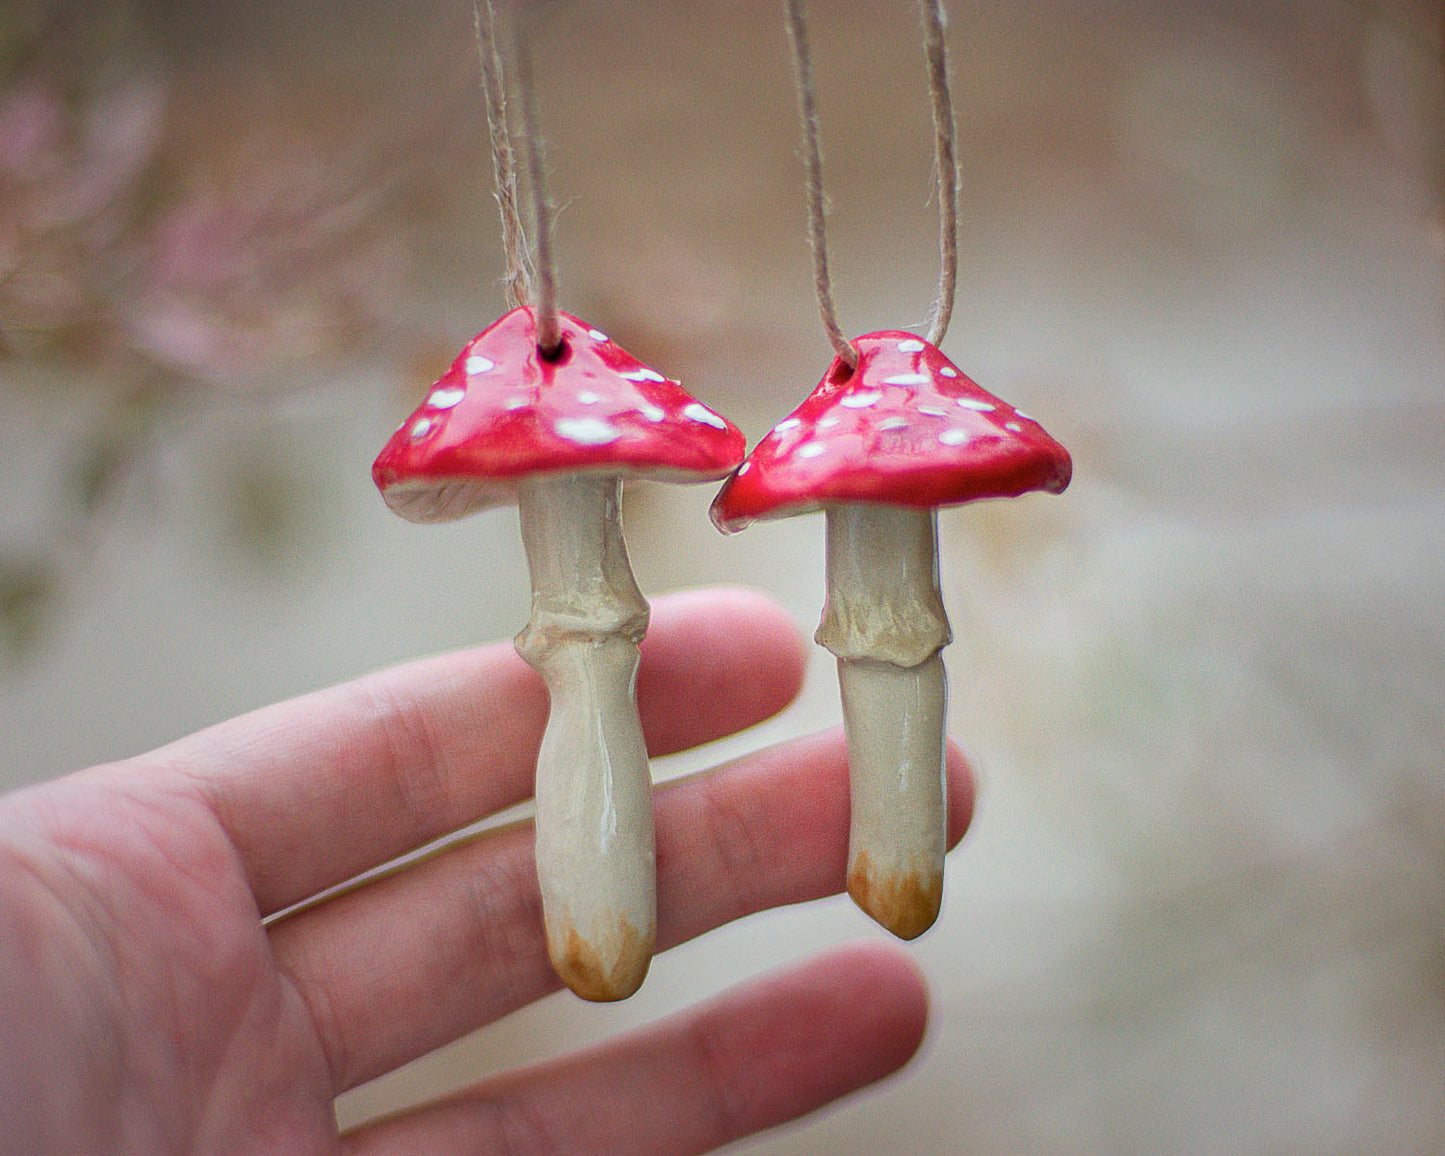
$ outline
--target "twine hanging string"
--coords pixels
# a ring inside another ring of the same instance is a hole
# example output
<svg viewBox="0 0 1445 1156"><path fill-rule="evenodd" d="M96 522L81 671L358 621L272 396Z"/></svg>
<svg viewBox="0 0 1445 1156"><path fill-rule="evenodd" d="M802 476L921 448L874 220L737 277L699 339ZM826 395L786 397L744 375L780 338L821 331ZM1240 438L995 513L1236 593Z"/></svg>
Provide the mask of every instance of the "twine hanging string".
<svg viewBox="0 0 1445 1156"><path fill-rule="evenodd" d="M938 291L931 315L928 339L935 346L943 340L952 314L957 279L957 226L958 180L954 123L944 32L947 23L941 0L918 0L924 31L924 47L935 132L935 154L940 212L940 252L941 268ZM819 122L804 0L784 0L785 21L792 52L803 139L809 238L813 261L815 291L825 331L839 358L853 369L859 357L838 323L828 263Z"/></svg>
<svg viewBox="0 0 1445 1156"><path fill-rule="evenodd" d="M931 315L927 340L934 345L941 345L951 319L956 293L958 257L957 237L958 189L959 182L955 143L955 123L949 79L945 36L946 18L941 0L919 0L920 15L924 26L924 48L935 132L935 151L940 223L940 275L937 295Z"/></svg>
<svg viewBox="0 0 1445 1156"><path fill-rule="evenodd" d="M857 366L858 354L841 329L833 299L827 249L820 132L808 34L806 9L803 0L785 0L786 25L792 52L802 132L805 169L809 243L812 254L815 292L824 329L839 358L851 369Z"/></svg>
<svg viewBox="0 0 1445 1156"><path fill-rule="evenodd" d="M518 185L508 117L506 92L502 62L495 31L496 21L492 0L474 0L474 18L488 122L493 171L494 195L500 211L504 257L506 262L505 286L508 303L513 308L530 304L532 299L532 275L525 234L518 206Z"/></svg>
<svg viewBox="0 0 1445 1156"><path fill-rule="evenodd" d="M514 23L511 47L516 69L523 138L532 198L535 256L529 250L519 207L519 185L507 108L507 92L492 0L474 0L474 16L488 120L495 193L501 216L508 300L513 306L534 305L538 345L545 355L555 353L561 340L557 312L556 269L552 246L553 210L548 196L525 14Z"/></svg>
<svg viewBox="0 0 1445 1156"><path fill-rule="evenodd" d="M553 212L546 185L544 160L529 43L526 14L519 18L514 44L523 136L527 155L529 183L532 195L535 244L535 314L538 345L544 355L556 354L561 344L557 311L556 264L552 246Z"/></svg>

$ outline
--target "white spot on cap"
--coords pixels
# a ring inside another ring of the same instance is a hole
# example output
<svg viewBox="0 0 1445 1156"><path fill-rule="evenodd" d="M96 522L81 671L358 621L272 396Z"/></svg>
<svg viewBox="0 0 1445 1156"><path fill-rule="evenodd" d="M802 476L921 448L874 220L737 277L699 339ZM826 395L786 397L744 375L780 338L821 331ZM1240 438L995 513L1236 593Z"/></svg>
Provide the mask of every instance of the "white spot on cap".
<svg viewBox="0 0 1445 1156"><path fill-rule="evenodd" d="M692 401L683 410L683 415L700 423L709 425L721 430L727 430L727 424L721 417L700 403Z"/></svg>
<svg viewBox="0 0 1445 1156"><path fill-rule="evenodd" d="M832 428L838 425L841 420L836 416L830 415L819 420L816 424L816 428L821 429L827 429Z"/></svg>
<svg viewBox="0 0 1445 1156"><path fill-rule="evenodd" d="M495 368L495 364L491 359L479 354L474 354L467 357L464 363L465 372L469 375L480 375L488 372Z"/></svg>
<svg viewBox="0 0 1445 1156"><path fill-rule="evenodd" d="M514 410L526 407L529 403L528 397L515 395L506 399L503 404L504 408L508 410Z"/></svg>
<svg viewBox="0 0 1445 1156"><path fill-rule="evenodd" d="M997 407L993 404L979 399L969 398L958 398L957 405L965 409L980 412L993 412Z"/></svg>
<svg viewBox="0 0 1445 1156"><path fill-rule="evenodd" d="M802 425L801 419L794 417L789 417L777 423L774 428L774 432L781 433L787 432Z"/></svg>
<svg viewBox="0 0 1445 1156"><path fill-rule="evenodd" d="M958 371L951 366L946 365L939 368L938 372L941 376L949 378L955 378L959 376Z"/></svg>
<svg viewBox="0 0 1445 1156"><path fill-rule="evenodd" d="M877 428L882 431L889 431L901 429L908 427L910 423L906 418L899 416L891 416L879 422Z"/></svg>
<svg viewBox="0 0 1445 1156"><path fill-rule="evenodd" d="M849 395L842 399L840 405L849 408L863 408L874 405L883 397L879 391L865 391Z"/></svg>
<svg viewBox="0 0 1445 1156"><path fill-rule="evenodd" d="M637 407L646 419L654 423L662 421L666 416L665 412L662 408L647 402L644 402Z"/></svg>
<svg viewBox="0 0 1445 1156"><path fill-rule="evenodd" d="M582 391L577 395L577 399L581 404L588 405L594 404L601 400L600 395L590 391Z"/></svg>
<svg viewBox="0 0 1445 1156"><path fill-rule="evenodd" d="M1021 410L1015 410L1015 416L1029 421L1037 421L1032 417Z"/></svg>
<svg viewBox="0 0 1445 1156"><path fill-rule="evenodd" d="M1020 424L1016 422L1012 421L1005 423L1005 428L1013 432L1022 432L1022 428Z"/></svg>
<svg viewBox="0 0 1445 1156"><path fill-rule="evenodd" d="M558 435L581 445L604 445L616 440L621 436L617 429L602 419L591 417L568 418L564 417L557 420L554 427Z"/></svg>
<svg viewBox="0 0 1445 1156"><path fill-rule="evenodd" d="M932 406L921 405L917 407L917 412L928 416L937 417L942 417L946 416L946 411L938 407Z"/></svg>
<svg viewBox="0 0 1445 1156"><path fill-rule="evenodd" d="M636 382L648 381L653 382L662 382L668 379L650 368L644 366L637 369L619 374L622 378Z"/></svg>
<svg viewBox="0 0 1445 1156"><path fill-rule="evenodd" d="M589 335L594 341L601 342L605 342L609 339L606 333L594 328L589 330Z"/></svg>
<svg viewBox="0 0 1445 1156"><path fill-rule="evenodd" d="M819 456L825 452L826 447L822 442L813 441L805 444L797 450L797 456L803 458L811 458Z"/></svg>
<svg viewBox="0 0 1445 1156"><path fill-rule="evenodd" d="M931 380L927 375L914 373L903 373L894 375L884 379L882 384L907 386L927 384Z"/></svg>
<svg viewBox="0 0 1445 1156"><path fill-rule="evenodd" d="M897 348L899 352L908 353L920 352L924 350L925 346L924 342L914 339L899 341Z"/></svg>
<svg viewBox="0 0 1445 1156"><path fill-rule="evenodd" d="M736 472L738 476L748 473L752 467L752 462L749 460L743 462L739 467Z"/></svg>
<svg viewBox="0 0 1445 1156"><path fill-rule="evenodd" d="M465 397L465 390L460 388L438 388L432 392L428 399L428 404L435 408L442 409L449 409L457 405Z"/></svg>
<svg viewBox="0 0 1445 1156"><path fill-rule="evenodd" d="M970 436L966 430L956 427L945 430L939 434L938 439L941 444L952 446L960 446L970 440Z"/></svg>
<svg viewBox="0 0 1445 1156"><path fill-rule="evenodd" d="M410 433L410 437L415 440L419 440L427 435L432 428L434 422L429 418L424 417L419 419L411 426Z"/></svg>

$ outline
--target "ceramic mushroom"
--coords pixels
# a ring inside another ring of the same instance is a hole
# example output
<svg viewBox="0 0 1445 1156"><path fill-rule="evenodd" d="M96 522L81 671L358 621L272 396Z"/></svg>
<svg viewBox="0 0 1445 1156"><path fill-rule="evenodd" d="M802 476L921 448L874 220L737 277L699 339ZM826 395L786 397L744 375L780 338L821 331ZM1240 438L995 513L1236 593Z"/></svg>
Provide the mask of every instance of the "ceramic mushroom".
<svg viewBox="0 0 1445 1156"><path fill-rule="evenodd" d="M517 503L533 589L531 618L516 640L518 653L544 677L552 703L536 769L536 857L549 951L557 972L578 995L595 1000L625 999L641 984L651 957L656 928L651 776L633 696L640 644L650 611L633 578L618 516L622 480L648 478L693 482L720 479L738 464L746 444L737 428L585 323L559 312L560 344L552 357L540 352L532 308L522 306L505 315L471 342L377 456L372 476L390 508L413 522L449 521L498 504Z"/></svg>
<svg viewBox="0 0 1445 1156"><path fill-rule="evenodd" d="M940 651L952 638L938 583L936 507L1036 490L1062 492L1072 476L1070 455L1037 422L982 389L955 367L938 348L906 332L886 331L856 339L857 368L836 358L814 392L765 436L718 494L711 517L723 531L738 531L752 521L824 509L827 517L827 598L816 640L836 655L849 753L852 806L848 884L853 900L878 922L902 938L914 938L932 925L940 908L945 845L944 750L946 679Z"/></svg>

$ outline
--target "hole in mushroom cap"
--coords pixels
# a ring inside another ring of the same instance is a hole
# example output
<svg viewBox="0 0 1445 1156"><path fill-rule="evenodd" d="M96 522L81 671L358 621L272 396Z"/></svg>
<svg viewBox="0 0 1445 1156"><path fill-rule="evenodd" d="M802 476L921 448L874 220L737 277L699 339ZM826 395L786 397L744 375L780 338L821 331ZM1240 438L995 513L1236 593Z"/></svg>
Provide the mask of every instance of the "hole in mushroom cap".
<svg viewBox="0 0 1445 1156"><path fill-rule="evenodd" d="M843 358L838 358L828 376L829 384L839 385L848 381L854 374L855 366L850 366Z"/></svg>
<svg viewBox="0 0 1445 1156"><path fill-rule="evenodd" d="M553 349L549 350L538 344L537 349L538 356L544 361L553 364L564 364L570 357L571 351L570 344L564 334Z"/></svg>

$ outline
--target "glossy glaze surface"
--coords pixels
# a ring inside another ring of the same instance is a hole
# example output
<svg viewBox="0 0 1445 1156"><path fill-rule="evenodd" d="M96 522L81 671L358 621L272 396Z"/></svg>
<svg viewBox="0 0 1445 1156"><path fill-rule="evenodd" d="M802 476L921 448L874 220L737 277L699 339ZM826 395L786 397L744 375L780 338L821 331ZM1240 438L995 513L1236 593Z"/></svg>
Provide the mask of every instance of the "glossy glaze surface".
<svg viewBox="0 0 1445 1156"><path fill-rule="evenodd" d="M373 465L373 478L392 510L415 522L451 521L475 511L515 501L517 481L534 474L594 472L679 481L705 481L723 477L741 461L746 443L738 428L687 393L679 383L646 366L598 330L565 313L559 315L563 351L553 360L539 354L532 311L524 306L509 312L471 341L385 446Z"/></svg>
<svg viewBox="0 0 1445 1156"><path fill-rule="evenodd" d="M850 766L850 819L848 890L860 909L899 938L913 939L933 925L939 913L943 896L947 822L944 759L947 676L941 655L936 652L921 664L905 668L886 661L841 659L837 662Z"/></svg>
<svg viewBox="0 0 1445 1156"><path fill-rule="evenodd" d="M720 529L734 532L755 519L781 517L843 502L867 502L917 507L950 505L984 498L1016 496L1035 489L1058 493L1068 486L1072 470L1069 452L1030 417L983 389L959 370L938 348L905 331L882 331L855 339L860 364L852 372L837 358L812 393L763 438L714 500L711 516Z"/></svg>

